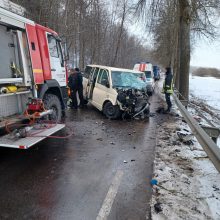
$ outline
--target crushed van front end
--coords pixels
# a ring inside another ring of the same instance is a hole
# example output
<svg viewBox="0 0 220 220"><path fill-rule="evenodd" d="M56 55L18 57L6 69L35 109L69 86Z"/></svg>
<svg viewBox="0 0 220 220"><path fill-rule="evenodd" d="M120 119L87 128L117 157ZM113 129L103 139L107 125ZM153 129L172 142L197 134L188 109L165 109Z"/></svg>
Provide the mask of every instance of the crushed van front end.
<svg viewBox="0 0 220 220"><path fill-rule="evenodd" d="M145 90L140 90L131 88L127 89L123 89L125 88L121 89L117 89L118 94L117 99L118 104L123 113L122 116L123 117L130 116L128 117L135 118L139 118L143 119L149 116L150 109L150 105L148 101L148 96Z"/></svg>

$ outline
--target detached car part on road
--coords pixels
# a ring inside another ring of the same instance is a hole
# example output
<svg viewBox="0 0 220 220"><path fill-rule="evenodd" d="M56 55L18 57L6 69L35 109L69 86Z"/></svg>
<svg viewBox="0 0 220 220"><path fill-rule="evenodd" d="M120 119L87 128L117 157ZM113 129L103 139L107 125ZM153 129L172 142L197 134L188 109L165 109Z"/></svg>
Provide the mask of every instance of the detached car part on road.
<svg viewBox="0 0 220 220"><path fill-rule="evenodd" d="M146 85L144 81L144 75L142 72L126 69L122 69L111 67L96 65L88 65L85 70L83 77L84 97L85 100L90 103L105 114L107 118L114 119L127 116L135 118L137 117L144 118L149 115L149 106L148 97L146 89Z"/></svg>

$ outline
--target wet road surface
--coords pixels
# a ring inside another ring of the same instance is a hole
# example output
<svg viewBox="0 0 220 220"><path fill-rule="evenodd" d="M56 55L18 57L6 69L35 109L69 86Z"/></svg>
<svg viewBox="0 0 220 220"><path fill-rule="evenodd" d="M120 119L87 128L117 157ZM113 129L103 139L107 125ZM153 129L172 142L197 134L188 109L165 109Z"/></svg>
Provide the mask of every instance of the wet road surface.
<svg viewBox="0 0 220 220"><path fill-rule="evenodd" d="M74 130L74 134L69 140L52 139L48 139L35 146L28 150L19 150L0 148L0 219L21 219L84 220L103 219L108 216L107 220L145 220L149 215L149 202L151 194L151 188L149 183L152 173L155 142L155 131L158 118L153 116L147 121L136 121L108 120L101 113L91 106L87 108L79 111L67 110L67 125ZM151 112L155 112L155 110L158 106L157 96L155 94L151 99Z"/></svg>

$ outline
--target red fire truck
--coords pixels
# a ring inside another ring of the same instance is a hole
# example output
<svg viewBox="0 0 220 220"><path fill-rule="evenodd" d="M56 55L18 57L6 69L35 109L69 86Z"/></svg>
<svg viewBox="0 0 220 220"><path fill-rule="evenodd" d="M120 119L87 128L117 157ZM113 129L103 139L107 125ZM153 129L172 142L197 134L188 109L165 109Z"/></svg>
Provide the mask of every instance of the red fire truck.
<svg viewBox="0 0 220 220"><path fill-rule="evenodd" d="M22 7L7 0L0 0L0 135L0 147L8 147L24 149L28 148L45 138L62 129L66 125L58 123L60 121L62 114L66 107L66 102L68 97L67 92L67 70L65 66L65 54L61 44L61 40L56 32L46 27L41 26L21 15L26 11Z"/></svg>

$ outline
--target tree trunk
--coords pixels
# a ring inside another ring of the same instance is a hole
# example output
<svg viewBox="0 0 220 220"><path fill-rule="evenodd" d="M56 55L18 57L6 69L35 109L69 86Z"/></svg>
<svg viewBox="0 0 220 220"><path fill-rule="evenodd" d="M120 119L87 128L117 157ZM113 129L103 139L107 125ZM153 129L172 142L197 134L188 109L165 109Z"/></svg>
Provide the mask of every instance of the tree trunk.
<svg viewBox="0 0 220 220"><path fill-rule="evenodd" d="M179 92L179 74L180 76L179 71L179 57L180 59L179 55L179 21L177 25L178 27L176 30L175 37L175 43L174 58L174 68L173 66L174 74L174 79L175 87Z"/></svg>
<svg viewBox="0 0 220 220"><path fill-rule="evenodd" d="M123 12L121 20L121 22L119 30L119 34L116 46L116 50L112 61L111 64L111 66L115 66L117 57L118 55L118 51L119 51L122 38L123 31L125 19L126 13L126 3L124 0L123 7Z"/></svg>
<svg viewBox="0 0 220 220"><path fill-rule="evenodd" d="M184 98L184 99L188 100L189 94L189 75L190 55L190 9L188 0L179 0L179 9L180 15L179 19L180 24L179 31L179 91Z"/></svg>

